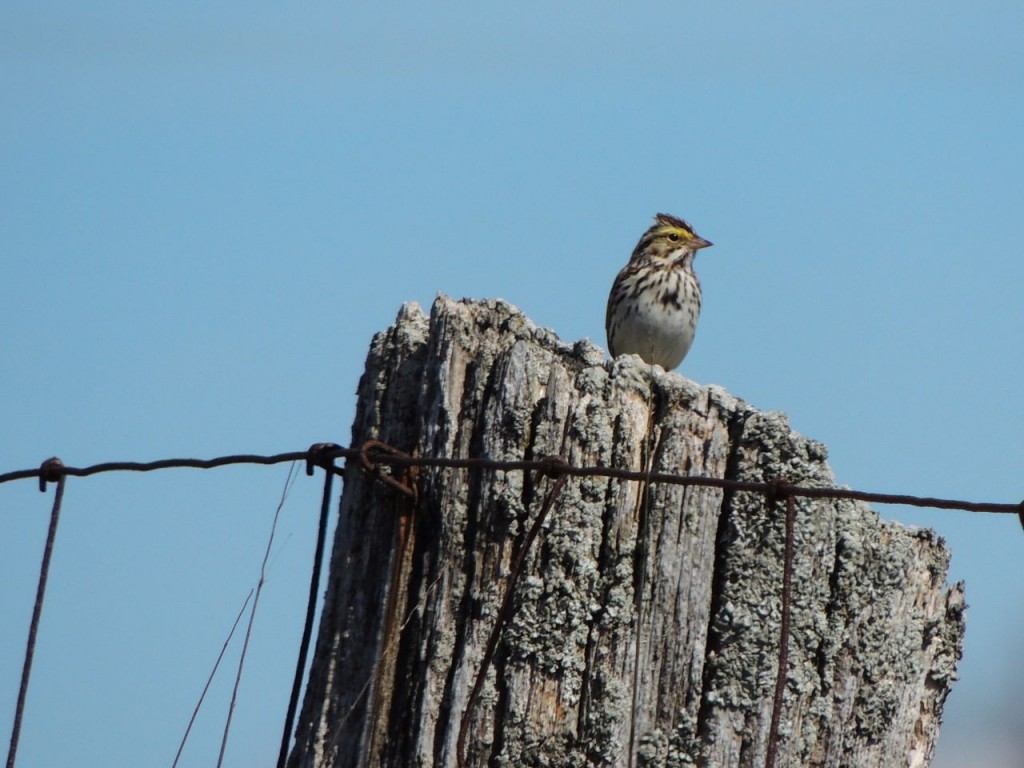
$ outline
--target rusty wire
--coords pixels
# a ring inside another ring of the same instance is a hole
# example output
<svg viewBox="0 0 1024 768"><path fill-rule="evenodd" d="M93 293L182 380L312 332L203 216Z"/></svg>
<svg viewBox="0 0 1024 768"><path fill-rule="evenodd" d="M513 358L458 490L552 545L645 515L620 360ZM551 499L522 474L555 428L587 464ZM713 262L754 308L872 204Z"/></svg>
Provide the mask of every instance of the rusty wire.
<svg viewBox="0 0 1024 768"><path fill-rule="evenodd" d="M509 584L461 722L457 746L457 760L462 764L466 737L475 702L479 696L502 629L511 611L513 590L529 549L567 477L595 477L685 486L697 486L764 494L768 502L786 501L786 532L781 634L776 684L766 757L766 768L774 764L786 675L794 549L793 534L796 497L840 499L982 513L1016 514L1024 527L1024 503L978 502L903 494L878 493L839 488L794 485L780 479L760 482L594 466L573 466L559 456L533 460L500 460L481 458L448 458L412 456L378 440L368 440L358 447L344 448L332 443L316 443L307 450L268 455L246 454L227 455L205 460L179 458L142 462L106 462L83 467L65 466L58 458L49 459L39 468L0 473L0 484L22 479L37 478L42 492L50 482L58 485L42 566L8 756L7 767L13 768L35 642L65 479L119 471L145 472L175 468L209 469L232 465L268 465L305 460L308 475L316 465L324 469L328 478L345 471L333 465L336 458L355 459L370 476L414 500L416 492L407 475L401 477L381 469L385 466L394 470L421 467L479 469L506 471L535 471L557 478L535 522L514 561ZM330 485L326 483L310 599L314 609ZM293 689L281 752L286 754L296 702ZM304 666L312 614L309 610L296 677Z"/></svg>
<svg viewBox="0 0 1024 768"><path fill-rule="evenodd" d="M325 465L326 460L341 458L369 461L375 476L384 481L396 479L380 471L381 464L398 468L420 467L482 469L506 471L543 471L551 465L552 457L533 460L499 460L480 458L442 458L401 454L380 441L371 440L356 448L323 448L320 443L308 450L268 455L243 454L222 456L207 460L178 458L144 462L108 462L82 467L63 466L51 471L61 476L85 477L106 472L125 471L145 472L173 468L209 469L223 466L247 464L269 465L294 461L309 461L331 472L342 475L343 469ZM875 503L1024 516L1024 502L1010 503L976 502L962 500L901 494L870 492L841 488L786 485L785 492L796 497L845 499ZM700 486L767 494L779 483L731 480L723 478L631 470L600 466L577 466L566 463L558 472L575 477L598 477L685 486ZM27 469L0 474L0 484L16 480L41 477L42 469Z"/></svg>

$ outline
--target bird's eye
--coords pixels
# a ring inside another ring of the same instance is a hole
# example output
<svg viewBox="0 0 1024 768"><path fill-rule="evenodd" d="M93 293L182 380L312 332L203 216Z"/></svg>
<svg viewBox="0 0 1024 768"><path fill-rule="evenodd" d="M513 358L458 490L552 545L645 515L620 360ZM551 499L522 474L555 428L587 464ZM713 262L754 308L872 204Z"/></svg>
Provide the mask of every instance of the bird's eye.
<svg viewBox="0 0 1024 768"><path fill-rule="evenodd" d="M671 233L668 235L668 239L673 242L677 242L680 240L680 236L676 233Z"/></svg>

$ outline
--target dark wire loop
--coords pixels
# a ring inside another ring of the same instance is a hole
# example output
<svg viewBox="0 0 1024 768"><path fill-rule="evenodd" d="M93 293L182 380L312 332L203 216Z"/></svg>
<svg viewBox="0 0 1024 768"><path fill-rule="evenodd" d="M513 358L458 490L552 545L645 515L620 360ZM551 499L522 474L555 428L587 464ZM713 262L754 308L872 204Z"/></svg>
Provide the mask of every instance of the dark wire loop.
<svg viewBox="0 0 1024 768"><path fill-rule="evenodd" d="M1018 517L1021 524L1023 530L1024 528L1024 502L1023 500L1019 506Z"/></svg>
<svg viewBox="0 0 1024 768"><path fill-rule="evenodd" d="M540 459L540 465L537 470L541 476L545 476L556 479L564 475L571 465L564 457L555 455L556 456L547 456Z"/></svg>
<svg viewBox="0 0 1024 768"><path fill-rule="evenodd" d="M773 506L779 502L784 501L791 497L793 487L786 477L782 476L769 480L766 484L765 494L766 506Z"/></svg>
<svg viewBox="0 0 1024 768"><path fill-rule="evenodd" d="M315 467L320 467L330 472L333 465L335 456L340 448L338 444L331 442L313 443L307 451L306 462L306 476L313 476Z"/></svg>
<svg viewBox="0 0 1024 768"><path fill-rule="evenodd" d="M359 457L362 467L380 481L406 496L415 499L415 492L408 482L408 473L404 473L401 481L390 474L382 472L379 465L373 461L376 455L401 457L411 459L410 455L383 442L375 439L371 439L364 442L359 450Z"/></svg>
<svg viewBox="0 0 1024 768"><path fill-rule="evenodd" d="M58 483L65 475L63 462L57 457L51 457L42 463L39 470L39 491L45 493L47 488L47 483Z"/></svg>

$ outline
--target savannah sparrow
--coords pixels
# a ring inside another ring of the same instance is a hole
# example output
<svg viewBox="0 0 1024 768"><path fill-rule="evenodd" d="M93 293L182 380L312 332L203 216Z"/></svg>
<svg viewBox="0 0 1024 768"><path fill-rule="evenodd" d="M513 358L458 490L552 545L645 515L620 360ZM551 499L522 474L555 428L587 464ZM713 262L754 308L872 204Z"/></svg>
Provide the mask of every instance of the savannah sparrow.
<svg viewBox="0 0 1024 768"><path fill-rule="evenodd" d="M701 306L701 286L692 266L697 251L713 244L695 234L691 226L683 220L668 214L660 213L655 216L655 223L642 235L628 263L617 275L609 296L606 314L606 327L609 350L613 357L625 354L637 354L647 363L671 370L680 364L692 344Z"/></svg>

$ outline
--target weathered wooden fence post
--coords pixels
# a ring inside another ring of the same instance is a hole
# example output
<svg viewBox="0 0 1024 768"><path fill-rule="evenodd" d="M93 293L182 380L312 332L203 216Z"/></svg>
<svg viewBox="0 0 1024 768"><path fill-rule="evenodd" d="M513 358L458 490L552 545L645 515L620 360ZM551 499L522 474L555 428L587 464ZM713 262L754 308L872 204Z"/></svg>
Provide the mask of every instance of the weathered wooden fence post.
<svg viewBox="0 0 1024 768"><path fill-rule="evenodd" d="M467 716L467 702L509 581L510 565L554 480L537 472L431 468L391 472L416 492L408 496L349 462L321 624L290 767L456 766L460 727L466 720L466 766L762 766L765 760L779 647L784 534L783 513L759 494L652 484L645 502L640 483L597 477L568 477L528 555L480 697ZM702 388L676 374L654 373L633 357L607 364L600 350L586 342L568 346L502 301L458 302L440 296L428 318L414 305L403 307L394 326L374 338L360 387L352 445L375 439L415 456L518 460L560 455L573 464L643 469L648 455L653 471L764 481L781 477L800 485L834 485L824 446L791 432L783 415L760 412L717 387ZM778 747L778 766L925 766L938 736L942 706L956 673L964 627L962 585L944 586L949 554L936 534L883 521L867 506L847 501L799 499L788 672Z"/></svg>

